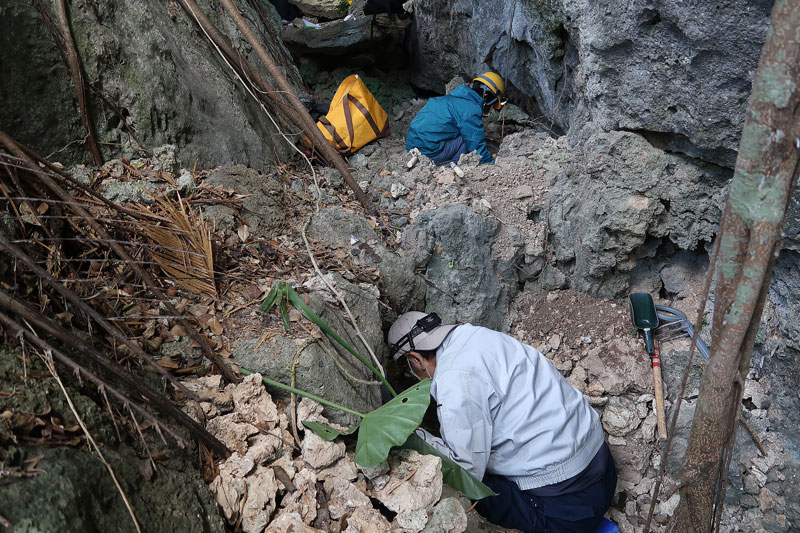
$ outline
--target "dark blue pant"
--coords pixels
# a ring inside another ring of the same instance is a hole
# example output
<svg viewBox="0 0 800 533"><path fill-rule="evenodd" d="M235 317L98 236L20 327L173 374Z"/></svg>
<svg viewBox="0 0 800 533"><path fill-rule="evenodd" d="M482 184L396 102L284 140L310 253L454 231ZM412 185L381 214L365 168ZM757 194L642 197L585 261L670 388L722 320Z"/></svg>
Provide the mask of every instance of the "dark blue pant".
<svg viewBox="0 0 800 533"><path fill-rule="evenodd" d="M437 165L441 165L449 163L450 161L457 163L461 155L467 152L463 137L459 135L458 137L446 141L441 153L431 158Z"/></svg>
<svg viewBox="0 0 800 533"><path fill-rule="evenodd" d="M475 509L490 522L511 529L517 529L526 533L592 533L597 529L614 496L617 480L616 468L613 458L609 455L605 472L600 480L582 491L550 497L537 497L519 489L514 482L504 477L487 474L482 481L499 495L480 500Z"/></svg>

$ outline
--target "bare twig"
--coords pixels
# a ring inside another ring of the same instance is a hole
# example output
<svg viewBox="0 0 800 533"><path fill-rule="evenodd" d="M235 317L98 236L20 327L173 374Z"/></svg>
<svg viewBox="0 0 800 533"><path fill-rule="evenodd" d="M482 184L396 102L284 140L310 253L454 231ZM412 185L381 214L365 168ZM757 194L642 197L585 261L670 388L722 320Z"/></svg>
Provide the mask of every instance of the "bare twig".
<svg viewBox="0 0 800 533"><path fill-rule="evenodd" d="M292 433L298 448L300 448L301 444L297 428L298 424L297 420L296 401L296 396L293 391L290 396L290 418L292 426ZM301 353L311 344L317 342L317 339L313 338L309 338L299 347L294 356L291 367L291 387L295 389L296 367L297 361Z"/></svg>
<svg viewBox="0 0 800 533"><path fill-rule="evenodd" d="M149 460L154 472L158 470L154 460L149 447L146 440L133 411L129 408L128 414L131 418L139 436L143 446L148 456Z"/></svg>
<svg viewBox="0 0 800 533"><path fill-rule="evenodd" d="M415 467L412 471L390 488L383 494L388 495L390 494L400 486L406 482L413 478L413 476L418 472L418 467Z"/></svg>

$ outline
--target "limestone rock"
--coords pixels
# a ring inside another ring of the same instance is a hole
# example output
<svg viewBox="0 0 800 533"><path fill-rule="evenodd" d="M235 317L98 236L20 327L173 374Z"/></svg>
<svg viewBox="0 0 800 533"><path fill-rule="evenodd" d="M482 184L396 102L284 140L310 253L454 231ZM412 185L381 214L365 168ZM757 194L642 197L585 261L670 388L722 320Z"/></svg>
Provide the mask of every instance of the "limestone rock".
<svg viewBox="0 0 800 533"><path fill-rule="evenodd" d="M617 338L610 343L610 347L605 350L590 351L588 356L580 362L587 370L588 376L591 381L596 381L608 393L617 395L626 392L644 393L650 390L652 386L652 371L642 343L638 338ZM605 356L608 350L614 350L614 357Z"/></svg>
<svg viewBox="0 0 800 533"><path fill-rule="evenodd" d="M380 406L380 392L377 387L353 382L338 367L327 353L332 351L348 374L364 380L372 379L372 374L365 366L337 343L326 338L302 347L307 339L298 339L277 334L260 344L261 335L244 334L233 342L233 358L241 365L283 383L291 383L291 370L299 349L303 348L296 360L295 369L296 385L299 389L323 395L328 400L362 412L368 412ZM386 347L383 337L378 301L372 293L338 277L337 286L347 302L365 338L379 357L383 357ZM310 293L310 304L313 311L345 340L353 346L362 346L360 341L344 312L325 305L323 296L317 293ZM332 408L324 409L325 416L333 422L348 427L358 421L357 417ZM275 397L288 403L290 394L275 390ZM321 348L319 343L325 343L326 349Z"/></svg>
<svg viewBox="0 0 800 533"><path fill-rule="evenodd" d="M413 64L412 82L420 87L442 93L448 80L457 73L496 70L515 88L536 100L536 114L552 115L556 127L579 140L598 130L624 129L652 132L654 142L732 168L752 79L766 34L771 5L749 0L743 5L722 7L711 1L656 6L643 0L603 7L587 0L555 3L537 7L470 0L459 3L455 9L434 0L418 0L415 10L415 53L420 59ZM480 19L480 25L464 23Z"/></svg>
<svg viewBox="0 0 800 533"><path fill-rule="evenodd" d="M511 192L512 198L519 200L533 196L534 193L532 187L529 185L520 185Z"/></svg>
<svg viewBox="0 0 800 533"><path fill-rule="evenodd" d="M323 24L321 28L298 26L297 25L285 27L283 33L283 40L287 48L297 55L321 53L330 56L340 56L367 51L380 54L382 47L388 50L394 47L397 42L402 40L405 28L410 24L410 19L399 19L395 17L391 24L387 16L378 15L377 19L379 22L373 25L371 16L360 16L347 21L341 20ZM341 0L319 0L330 4L342 4Z"/></svg>
<svg viewBox="0 0 800 533"><path fill-rule="evenodd" d="M304 523L301 516L297 513L289 512L291 513L282 513L270 522L266 529L266 533L318 533L318 530Z"/></svg>
<svg viewBox="0 0 800 533"><path fill-rule="evenodd" d="M351 513L360 508L372 506L370 499L352 483L344 479L330 479L325 482L326 492L329 492L328 501L328 507L330 514L333 519L338 519L349 513Z"/></svg>
<svg viewBox="0 0 800 533"><path fill-rule="evenodd" d="M285 445L283 438L283 430L280 428L274 428L265 434L260 432L249 439L249 445L246 454L257 464L265 464L272 461L276 456L279 450L282 450Z"/></svg>
<svg viewBox="0 0 800 533"><path fill-rule="evenodd" d="M258 433L258 429L254 426L248 423L241 422L236 412L216 417L208 421L207 430L230 449L244 455L247 453L247 441L249 437Z"/></svg>
<svg viewBox="0 0 800 533"><path fill-rule="evenodd" d="M316 17L321 17L329 19L335 19L340 18L347 14L348 3L340 0L292 0L292 4L296 5L304 14Z"/></svg>
<svg viewBox="0 0 800 533"><path fill-rule="evenodd" d="M138 140L149 149L174 142L177 157L191 167L197 160L197 168L210 168L216 165L237 162L257 167L268 166L276 153L289 153L283 140L273 141L275 131L248 95L229 83L227 69L211 48L197 48L195 29L180 10L159 0L143 0L118 4L81 4L70 7L70 19L78 50L86 77L125 115L128 124L134 126ZM9 36L8 45L0 49L0 61L10 74L0 79L0 90L6 104L0 112L0 122L11 136L44 155L59 149L58 159L67 165L86 160L86 149L82 142L69 146L71 140L85 135L81 121L73 115L77 110L72 79L38 13L31 4L22 0L8 0L0 9L0 34ZM139 144L133 140L117 115L91 94L88 98L103 158L120 157L133 159L141 154ZM244 40L232 24L221 24L225 12L219 4L202 6L205 13L223 33L229 33L236 47ZM267 36L266 44L274 53L287 54L281 42L272 39L261 24L257 30ZM296 88L302 86L299 71L290 62L285 74ZM240 8L250 20L261 20L250 7L242 4ZM258 65L256 54L248 47L241 47L249 61ZM49 124L44 131L37 124Z"/></svg>
<svg viewBox="0 0 800 533"><path fill-rule="evenodd" d="M244 377L241 383L232 385L232 397L236 411L243 420L263 428L273 429L279 424L278 409L264 387L261 374L255 373Z"/></svg>
<svg viewBox="0 0 800 533"><path fill-rule="evenodd" d="M366 467L359 465L357 465L359 472L361 472L367 480L372 480L376 478L389 472L389 465L387 461L382 461L377 465L373 467Z"/></svg>
<svg viewBox="0 0 800 533"><path fill-rule="evenodd" d="M242 528L245 532L261 533L269 523L271 515L276 506L275 497L278 490L278 483L275 478L273 470L269 468L259 466L254 473L245 478L247 485L246 499L242 512Z"/></svg>
<svg viewBox="0 0 800 533"><path fill-rule="evenodd" d="M311 524L317 516L317 490L316 486L317 478L314 472L310 469L304 468L294 475L292 481L297 490L286 494L281 501L282 514L291 513L297 514L301 519L304 524Z"/></svg>
<svg viewBox="0 0 800 533"><path fill-rule="evenodd" d="M638 427L640 420L635 411L636 405L623 397L612 397L604 408L602 419L603 426L609 435L618 436L622 437L628 434Z"/></svg>
<svg viewBox="0 0 800 533"><path fill-rule="evenodd" d="M344 456L345 452L345 446L344 442L326 441L311 431L307 431L301 445L304 460L312 467L317 469L325 467L332 464Z"/></svg>
<svg viewBox="0 0 800 533"><path fill-rule="evenodd" d="M331 465L318 471L317 475L320 480L325 480L334 478L345 479L351 481L355 481L358 476L358 469L356 464L350 455L346 455Z"/></svg>
<svg viewBox="0 0 800 533"><path fill-rule="evenodd" d="M441 458L431 455L423 455L411 450L391 451L389 458L390 473L374 481L375 489L375 497L391 510L399 513L424 509L432 505L439 500L442 490Z"/></svg>
<svg viewBox="0 0 800 533"><path fill-rule="evenodd" d="M406 531L415 533L423 530L428 521L428 515L425 509L419 509L412 511L403 511L398 513L393 523L403 531Z"/></svg>
<svg viewBox="0 0 800 533"><path fill-rule="evenodd" d="M347 528L343 530L343 533L388 533L392 530L390 524L384 516L377 510L370 507L362 507L354 511L347 519Z"/></svg>
<svg viewBox="0 0 800 533"><path fill-rule="evenodd" d="M466 513L456 498L444 498L433 508L433 513L423 530L424 533L461 533L467 529L468 522Z"/></svg>
<svg viewBox="0 0 800 533"><path fill-rule="evenodd" d="M500 230L500 225L496 220L479 215L463 205L447 205L434 210L422 212L414 223L415 229L403 233L403 248L416 257L428 256L424 262L426 266L425 276L439 289L427 291L426 310L438 312L445 323L471 323L497 329L503 329L505 312L510 298L516 293L516 268L499 272L500 262L496 263L491 250ZM522 258L522 242L516 247L512 246L511 257L503 263L507 265L517 264ZM429 255L413 249L431 244ZM426 234L434 238L428 241Z"/></svg>
<svg viewBox="0 0 800 533"><path fill-rule="evenodd" d="M27 450L35 452L40 472L36 476L16 479L11 483L0 484L0 514L13 525L7 531L134 531L129 515L111 477L96 455L80 447L45 447ZM180 461L181 454L174 455L167 461L159 461L157 473L150 480L143 478L137 466L139 462L136 451L125 446L116 451L108 440L103 440L103 454L113 466L117 477L126 491L143 531L156 532L192 533L198 531L198 524L202 523L202 530L211 533L221 533L227 530L211 489L200 479L191 461ZM95 438L100 440L103 430L92 422L100 419L86 411L82 411ZM83 405L87 398L76 393L72 398ZM121 453L125 447L131 451L130 456Z"/></svg>

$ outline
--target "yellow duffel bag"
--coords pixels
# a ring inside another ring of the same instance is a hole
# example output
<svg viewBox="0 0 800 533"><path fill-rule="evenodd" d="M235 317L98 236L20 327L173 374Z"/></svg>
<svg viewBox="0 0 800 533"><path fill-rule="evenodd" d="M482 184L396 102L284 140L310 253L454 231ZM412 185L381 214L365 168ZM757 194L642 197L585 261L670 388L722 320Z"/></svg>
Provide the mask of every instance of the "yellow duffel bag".
<svg viewBox="0 0 800 533"><path fill-rule="evenodd" d="M351 75L342 82L333 97L328 113L317 122L318 127L329 142L340 152L344 155L350 155L373 140L390 136L390 129L387 114L368 89L358 75Z"/></svg>

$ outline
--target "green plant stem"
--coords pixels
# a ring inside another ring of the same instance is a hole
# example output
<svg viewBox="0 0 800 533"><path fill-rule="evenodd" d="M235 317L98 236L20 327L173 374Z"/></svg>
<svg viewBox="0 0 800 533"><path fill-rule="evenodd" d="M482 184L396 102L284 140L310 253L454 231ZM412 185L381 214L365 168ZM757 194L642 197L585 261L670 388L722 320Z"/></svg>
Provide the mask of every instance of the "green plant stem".
<svg viewBox="0 0 800 533"><path fill-rule="evenodd" d="M398 395L383 375L368 361L364 358L313 312L310 307L306 304L287 282L286 287L290 301L311 321L321 328L324 332L332 337L366 366L376 375L387 388L394 397Z"/></svg>
<svg viewBox="0 0 800 533"><path fill-rule="evenodd" d="M262 376L262 381L266 384L309 398L322 404L342 411L351 414L364 418L366 415L357 411L345 407L310 393L300 390ZM254 372L240 367L241 374L248 375L254 374Z"/></svg>

